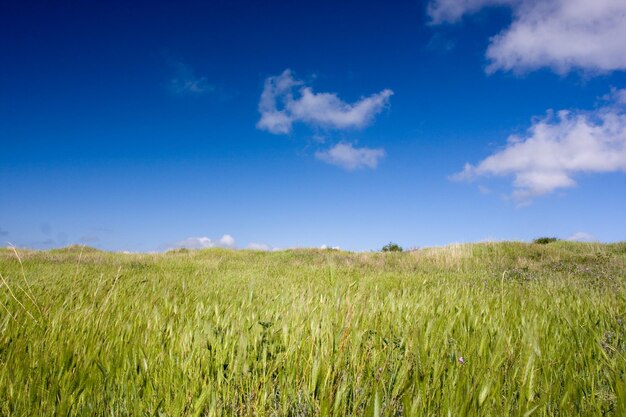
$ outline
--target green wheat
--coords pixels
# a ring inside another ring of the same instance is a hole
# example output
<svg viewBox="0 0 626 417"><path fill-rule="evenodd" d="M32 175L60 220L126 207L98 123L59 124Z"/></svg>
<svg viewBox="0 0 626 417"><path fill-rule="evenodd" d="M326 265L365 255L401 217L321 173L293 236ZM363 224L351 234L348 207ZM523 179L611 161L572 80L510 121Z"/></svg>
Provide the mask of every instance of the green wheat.
<svg viewBox="0 0 626 417"><path fill-rule="evenodd" d="M0 249L0 416L519 416L626 415L626 246L558 242L545 245L514 243L460 245L401 253L350 253L327 250L297 250L273 252L211 250L125 255L78 247L43 252Z"/></svg>

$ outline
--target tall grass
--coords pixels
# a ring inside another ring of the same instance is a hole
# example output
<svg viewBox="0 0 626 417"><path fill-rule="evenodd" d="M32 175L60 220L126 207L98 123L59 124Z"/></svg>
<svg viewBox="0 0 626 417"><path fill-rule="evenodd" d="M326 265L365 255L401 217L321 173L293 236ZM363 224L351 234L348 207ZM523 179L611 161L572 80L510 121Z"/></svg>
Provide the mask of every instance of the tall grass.
<svg viewBox="0 0 626 417"><path fill-rule="evenodd" d="M0 415L7 416L348 416L461 416L626 415L626 244L601 245L557 242L547 245L508 243L467 245L400 253L352 253L312 250L265 252L220 250L180 251L156 255L124 255L79 248L42 252L0 250Z"/></svg>

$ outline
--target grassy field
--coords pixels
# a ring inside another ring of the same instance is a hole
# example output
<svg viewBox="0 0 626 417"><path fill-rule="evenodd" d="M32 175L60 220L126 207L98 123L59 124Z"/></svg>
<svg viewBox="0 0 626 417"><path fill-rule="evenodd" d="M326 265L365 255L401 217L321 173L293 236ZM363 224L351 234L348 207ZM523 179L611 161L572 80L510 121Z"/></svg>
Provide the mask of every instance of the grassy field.
<svg viewBox="0 0 626 417"><path fill-rule="evenodd" d="M549 244L493 243L453 246L400 253L349 253L326 250L298 250L274 252L211 250L170 252L165 254L118 254L77 247L43 252L0 249L0 416L422 416L465 416L626 415L626 243L606 245L558 242Z"/></svg>

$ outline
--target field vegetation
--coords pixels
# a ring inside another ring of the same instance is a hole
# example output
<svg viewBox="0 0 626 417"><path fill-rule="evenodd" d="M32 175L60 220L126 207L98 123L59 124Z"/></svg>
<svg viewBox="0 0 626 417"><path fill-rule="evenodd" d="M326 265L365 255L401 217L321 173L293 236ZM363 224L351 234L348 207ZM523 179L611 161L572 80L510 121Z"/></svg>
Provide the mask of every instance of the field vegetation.
<svg viewBox="0 0 626 417"><path fill-rule="evenodd" d="M488 243L383 253L351 253L330 250L242 251L215 249L197 251L179 250L161 254L119 254L79 246L43 252L0 248L0 416L523 416L626 415L626 244L596 244L555 241L549 244Z"/></svg>

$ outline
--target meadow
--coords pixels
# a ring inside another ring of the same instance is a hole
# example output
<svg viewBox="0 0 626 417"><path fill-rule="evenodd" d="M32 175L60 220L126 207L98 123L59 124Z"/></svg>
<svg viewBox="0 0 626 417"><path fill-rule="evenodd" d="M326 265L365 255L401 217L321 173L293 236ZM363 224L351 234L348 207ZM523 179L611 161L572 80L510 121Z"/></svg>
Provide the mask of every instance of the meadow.
<svg viewBox="0 0 626 417"><path fill-rule="evenodd" d="M291 250L272 252L214 249L197 251L181 250L158 254L119 254L78 247L46 251L0 249L0 416L588 416L626 416L626 243L609 244L554 242L546 245L505 242L459 245L397 253L352 253L330 250Z"/></svg>

